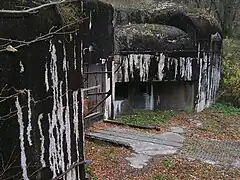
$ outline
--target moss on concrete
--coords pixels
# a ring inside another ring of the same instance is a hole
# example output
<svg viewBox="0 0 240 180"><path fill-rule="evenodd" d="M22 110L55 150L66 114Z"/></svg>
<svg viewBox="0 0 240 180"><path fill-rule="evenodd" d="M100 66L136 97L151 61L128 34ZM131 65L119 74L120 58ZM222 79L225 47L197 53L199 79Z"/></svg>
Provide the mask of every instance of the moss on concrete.
<svg viewBox="0 0 240 180"><path fill-rule="evenodd" d="M221 32L221 29L219 23L212 15L207 13L204 9L194 9L190 8L185 5L179 4L173 2L163 1L158 2L154 0L120 0L122 1L116 0L100 0L102 1L110 3L114 6L115 14L114 21L115 25L124 25L130 23L134 23L138 24L142 23L157 24L163 24L167 25L174 26L190 34L194 37L195 36L200 39L207 38L213 33L217 32Z"/></svg>
<svg viewBox="0 0 240 180"><path fill-rule="evenodd" d="M154 51L169 50L190 49L194 47L192 40L188 36L185 32L175 27L163 25L151 24L132 24L128 25L119 26L115 28L115 52L132 50L133 52L138 50L143 51Z"/></svg>
<svg viewBox="0 0 240 180"><path fill-rule="evenodd" d="M22 9L23 5L24 6L30 7L28 6L27 5L27 0L10 0L12 1L8 0L1 0L0 5L0 9L11 9L9 10L18 9Z"/></svg>
<svg viewBox="0 0 240 180"><path fill-rule="evenodd" d="M73 4L69 4L63 3L59 5L59 9L63 19L64 24L69 24L79 19L80 15L80 12L79 5Z"/></svg>

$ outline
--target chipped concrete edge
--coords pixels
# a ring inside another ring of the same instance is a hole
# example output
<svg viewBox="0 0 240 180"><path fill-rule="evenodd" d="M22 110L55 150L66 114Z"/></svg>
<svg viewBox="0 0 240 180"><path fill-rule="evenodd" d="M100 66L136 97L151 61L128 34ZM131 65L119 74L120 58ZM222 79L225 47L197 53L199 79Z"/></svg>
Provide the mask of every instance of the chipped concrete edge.
<svg viewBox="0 0 240 180"><path fill-rule="evenodd" d="M94 135L86 134L85 137L90 140L98 140L108 143L113 144L118 146L122 146L125 147L130 150L133 151L133 150L130 144L129 143L125 143L116 141L110 140L106 138L98 137Z"/></svg>

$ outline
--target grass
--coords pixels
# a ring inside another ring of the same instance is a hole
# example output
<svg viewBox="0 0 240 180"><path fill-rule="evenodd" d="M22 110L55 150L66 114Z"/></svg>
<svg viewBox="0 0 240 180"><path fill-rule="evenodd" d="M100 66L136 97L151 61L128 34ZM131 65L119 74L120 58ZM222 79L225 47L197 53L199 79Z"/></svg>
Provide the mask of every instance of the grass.
<svg viewBox="0 0 240 180"><path fill-rule="evenodd" d="M114 150L112 149L106 149L105 151L104 149L104 154L107 156L111 156L114 152Z"/></svg>
<svg viewBox="0 0 240 180"><path fill-rule="evenodd" d="M228 104L224 104L216 103L216 104L212 106L214 110L215 109L218 113L221 113L225 115L231 115L229 116L236 115L240 115L240 108L236 107L233 106Z"/></svg>
<svg viewBox="0 0 240 180"><path fill-rule="evenodd" d="M91 165L87 165L86 168L86 174L87 174L92 177L95 177L93 174L92 166Z"/></svg>
<svg viewBox="0 0 240 180"><path fill-rule="evenodd" d="M174 112L175 111L157 111L137 110L139 111L134 111L129 114L120 116L116 120L122 123L127 124L137 125L144 126L158 126L164 124L166 124L170 118L171 118L178 113ZM239 115L240 115L240 108L235 107L227 104L223 104L218 103L210 107L220 115L234 116ZM191 111L185 113L190 114L193 112ZM214 119L212 122L213 126L217 126L215 125L214 124Z"/></svg>
<svg viewBox="0 0 240 180"><path fill-rule="evenodd" d="M135 111L131 113L132 114L122 116L118 118L117 117L117 121L127 124L139 125L144 126L157 126L166 123L175 113L172 111Z"/></svg>
<svg viewBox="0 0 240 180"><path fill-rule="evenodd" d="M173 163L173 160L169 157L165 157L163 160L163 166L166 168L171 168Z"/></svg>
<svg viewBox="0 0 240 180"><path fill-rule="evenodd" d="M162 175L158 175L153 178L153 180L171 180L173 179L168 176L169 175L164 174L160 174Z"/></svg>
<svg viewBox="0 0 240 180"><path fill-rule="evenodd" d="M111 162L116 162L117 161L115 157L116 155L115 156L115 151L112 149L106 149L104 150L103 151L103 158L107 160L111 160Z"/></svg>
<svg viewBox="0 0 240 180"><path fill-rule="evenodd" d="M203 124L199 127L192 128L191 131L190 136L194 135L195 136L200 136L205 138L209 138L223 140L223 139L228 140L239 140L240 136L239 137L240 131L240 108L235 107L228 104L224 104L216 103L209 108L199 113L195 113L189 118L194 119L196 119L202 123Z"/></svg>

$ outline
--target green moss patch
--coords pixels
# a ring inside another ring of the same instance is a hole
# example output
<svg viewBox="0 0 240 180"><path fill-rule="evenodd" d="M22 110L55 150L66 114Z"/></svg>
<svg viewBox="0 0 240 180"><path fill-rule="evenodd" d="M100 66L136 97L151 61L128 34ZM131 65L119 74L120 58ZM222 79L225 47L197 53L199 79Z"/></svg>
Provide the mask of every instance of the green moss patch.
<svg viewBox="0 0 240 180"><path fill-rule="evenodd" d="M122 116L116 119L118 121L126 124L130 124L144 126L157 126L166 123L170 118L174 116L175 113L172 111L135 111L131 113L132 114Z"/></svg>

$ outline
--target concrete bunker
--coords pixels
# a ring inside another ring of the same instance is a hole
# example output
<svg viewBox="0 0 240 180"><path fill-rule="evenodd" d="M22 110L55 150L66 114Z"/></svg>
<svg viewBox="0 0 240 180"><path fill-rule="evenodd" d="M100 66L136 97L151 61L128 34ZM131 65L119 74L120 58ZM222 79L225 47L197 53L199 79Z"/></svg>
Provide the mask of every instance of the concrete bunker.
<svg viewBox="0 0 240 180"><path fill-rule="evenodd" d="M84 85L83 72L83 64L90 61L83 52L89 45L89 37L96 41L98 46L106 45L107 41L102 41L103 38L113 40L113 38L108 36L108 19L105 18L106 22L102 28L98 28L96 21L100 19L91 19L88 14L82 13L94 10L92 18L97 18L110 17L108 11L111 11L111 6L107 4L97 1L73 1L75 2L60 1L48 3L45 1L41 1L46 5L38 4L32 1L12 0L14 1L3 0L0 5L1 8L0 13L0 57L1 61L0 66L0 154L0 179L24 179L22 180L34 179L38 180L43 179L65 179L70 180L85 179L85 164L89 162L85 160L84 153L84 129L83 114L82 89ZM24 11L22 7L31 7ZM101 52L107 53L108 50L104 49ZM88 27L91 23L91 29Z"/></svg>
<svg viewBox="0 0 240 180"><path fill-rule="evenodd" d="M17 173L16 179L28 179L28 175L37 172L32 178L39 179L52 179L67 171L74 162L84 161L84 133L83 100L82 89L101 84L101 88L91 93L105 97L104 91L111 94L111 101L107 98L100 112L107 118L112 114L116 115L132 109L193 109L199 112L214 102L220 78L221 46L221 30L216 20L202 11L198 10L189 10L187 7L172 3L149 1L150 2L130 0L126 3L116 0L108 0L109 4L98 1L86 0L82 9L80 1L69 7L76 9L74 17L60 16L55 6L46 7L35 14L21 13L17 15L1 14L0 35L8 39L17 39L21 42L30 41L53 30L52 27L61 28L63 19L68 24L69 20L79 18L84 19L80 27L81 31L75 31L75 28L47 39L23 47L16 53L1 51L0 55L2 60L0 65L1 75L1 90L6 87L17 89L17 94L8 90L3 92L4 98L13 95L13 99L8 99L1 104L1 127L0 149L6 162L11 154L10 150L16 146L17 160L14 164L19 168L4 175L3 178L7 177L13 173ZM66 179L84 179L84 165L72 171L67 175ZM14 9L13 5L6 0L1 4L1 8ZM94 74L94 78L87 77L86 82L83 73ZM31 162L37 166L27 169L26 165ZM12 118L7 116L13 110L17 112ZM2 40L0 44L4 49L7 43ZM27 89L27 94L23 95L19 93ZM14 47L18 46L18 42L11 42ZM62 135L58 141L57 136L58 131ZM24 4L33 8L36 4ZM110 76L114 78L110 84ZM8 119L4 122L5 114ZM84 14L79 10L84 9ZM104 70L104 75L99 75ZM40 102L37 106L34 102ZM112 63L110 68L108 62ZM101 62L105 66L100 66Z"/></svg>
<svg viewBox="0 0 240 180"><path fill-rule="evenodd" d="M151 83L147 82L135 83L116 83L116 104L117 108L115 113L118 114L121 112L128 111L130 107L130 109L139 109L152 110L156 109L161 110L190 110L194 108L194 82L171 82L165 81L167 82L155 82ZM118 107L121 105L123 107Z"/></svg>
<svg viewBox="0 0 240 180"><path fill-rule="evenodd" d="M144 109L153 110L157 109L164 110L194 110L198 112L209 106L215 102L216 94L219 84L220 77L221 47L221 29L217 21L203 10L199 9L191 9L184 5L169 2L143 1L137 1L131 0L127 3L114 0L102 0L113 5L114 13L113 23L114 29L114 52L115 74L115 92L114 111L115 115L121 114L132 109Z"/></svg>

